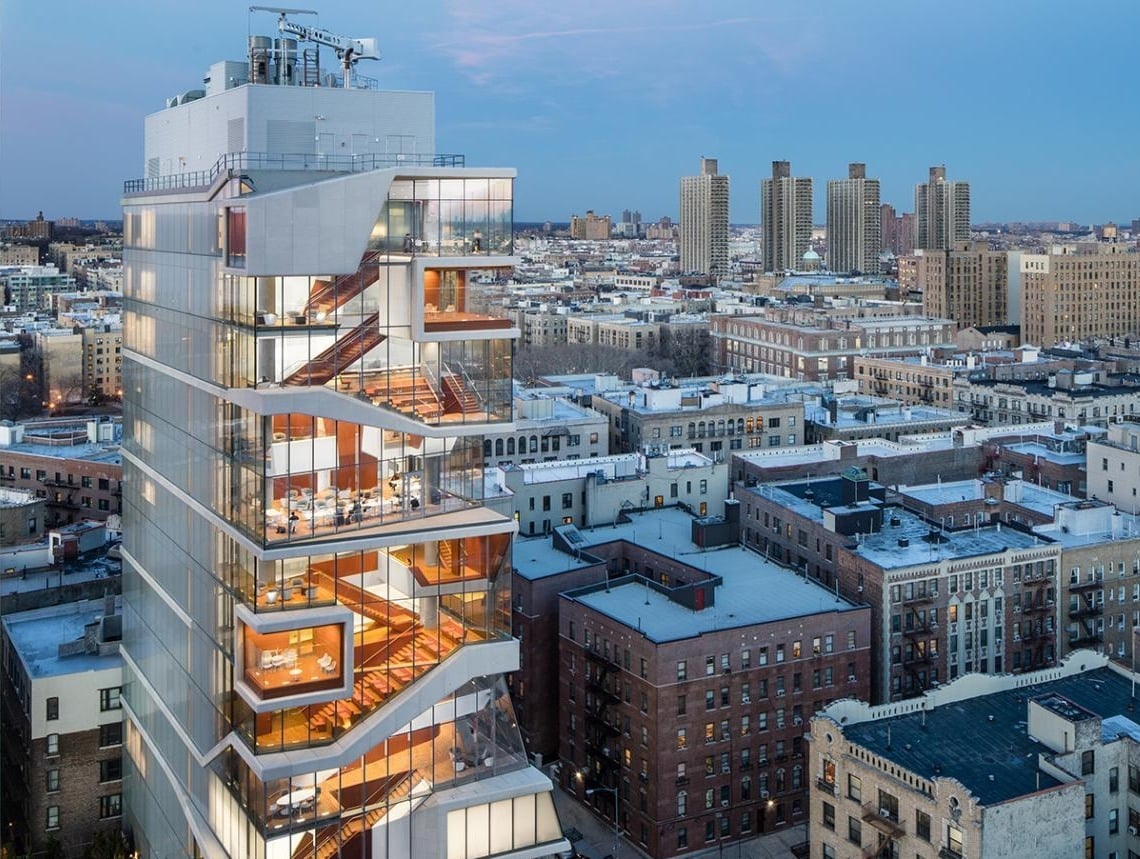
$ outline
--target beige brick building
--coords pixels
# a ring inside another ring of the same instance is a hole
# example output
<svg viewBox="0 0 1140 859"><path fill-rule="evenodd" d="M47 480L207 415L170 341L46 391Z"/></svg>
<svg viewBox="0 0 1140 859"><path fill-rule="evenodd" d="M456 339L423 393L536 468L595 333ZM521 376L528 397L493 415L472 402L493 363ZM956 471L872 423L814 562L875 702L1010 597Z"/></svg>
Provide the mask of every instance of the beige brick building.
<svg viewBox="0 0 1140 859"><path fill-rule="evenodd" d="M1022 857L1126 857L1140 849L1140 814L1133 807L1140 789L1140 771L1129 675L1100 656L1084 650L1055 668L1017 676L969 675L911 702L873 707L853 700L836 702L811 721L810 837L812 858L899 857L925 859L1018 859Z"/></svg>
<svg viewBox="0 0 1140 859"><path fill-rule="evenodd" d="M953 319L962 326L986 326L1006 324L1009 320L1007 295L1008 275L1008 260L1006 252L990 250L985 243L968 243L958 242L950 249L941 250L929 249L916 250L916 287L922 291L923 310L927 315Z"/></svg>
<svg viewBox="0 0 1140 859"><path fill-rule="evenodd" d="M1048 254L1021 254L1020 262L1022 342L1048 347L1060 342L1135 336L1140 332L1140 254L1128 246L1116 244L1100 244L1089 246L1064 246L1053 248Z"/></svg>

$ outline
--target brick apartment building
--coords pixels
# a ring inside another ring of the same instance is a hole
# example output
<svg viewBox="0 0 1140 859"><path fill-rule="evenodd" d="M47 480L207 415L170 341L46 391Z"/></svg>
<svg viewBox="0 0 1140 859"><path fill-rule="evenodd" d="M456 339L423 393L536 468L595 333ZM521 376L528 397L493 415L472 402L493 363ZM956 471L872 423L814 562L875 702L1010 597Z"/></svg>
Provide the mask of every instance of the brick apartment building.
<svg viewBox="0 0 1140 859"><path fill-rule="evenodd" d="M808 381L853 378L855 357L863 355L917 355L936 347L952 347L957 326L953 320L914 316L874 319L843 319L821 320L817 325L797 324L762 317L714 316L709 321L714 347L714 364L719 369L728 371L759 372Z"/></svg>
<svg viewBox="0 0 1140 859"><path fill-rule="evenodd" d="M851 468L838 477L736 488L744 507L742 530L744 543L776 561L795 568L849 598L872 607L872 702L899 700L965 672L1020 672L1053 664L1057 658L1056 611L1061 544L1032 533L1026 524L992 523L987 512L980 523L964 514L952 525L926 519L899 506L887 505L887 488L871 482L860 468Z"/></svg>
<svg viewBox="0 0 1140 859"><path fill-rule="evenodd" d="M121 637L121 619L115 609L115 597L89 607L75 603L5 616L0 633L3 661L3 823L6 840L12 840L24 854L51 855L55 841L66 859L83 857L97 830L119 830L122 806L122 760L123 726L119 698L122 676L118 642Z"/></svg>
<svg viewBox="0 0 1140 859"><path fill-rule="evenodd" d="M0 486L28 490L44 500L46 526L67 524L83 519L105 520L112 515L121 513L122 462L117 441L122 429L116 421L95 418L90 420L64 420L0 426Z"/></svg>
<svg viewBox="0 0 1140 859"><path fill-rule="evenodd" d="M724 846L805 821L808 759L804 736L808 719L833 699L869 695L871 612L740 547L736 541L739 506L729 502L724 517L697 520L675 507L632 515L627 522L587 531L566 525L532 555L529 540L517 547L516 611L530 614L515 693L520 720L548 720L557 727L562 785L612 822L616 790L620 825L627 836L652 857L668 857L711 846ZM556 704L537 711L533 702L546 693L553 675L560 686ZM557 639L558 666L551 672L548 638ZM548 601L560 589L553 613Z"/></svg>

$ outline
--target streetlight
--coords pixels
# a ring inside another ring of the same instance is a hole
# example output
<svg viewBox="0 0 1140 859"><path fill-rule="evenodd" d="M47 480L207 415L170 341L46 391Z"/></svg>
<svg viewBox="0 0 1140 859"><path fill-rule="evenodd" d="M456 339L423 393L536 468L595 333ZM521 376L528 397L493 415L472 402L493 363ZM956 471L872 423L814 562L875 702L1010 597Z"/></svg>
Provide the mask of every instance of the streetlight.
<svg viewBox="0 0 1140 859"><path fill-rule="evenodd" d="M614 842L613 859L618 859L620 845L619 802L618 789L615 787L596 787L594 788L586 788L584 792L586 797L590 797L597 793L612 793L614 800ZM576 773L577 780L583 784L586 773L583 770Z"/></svg>

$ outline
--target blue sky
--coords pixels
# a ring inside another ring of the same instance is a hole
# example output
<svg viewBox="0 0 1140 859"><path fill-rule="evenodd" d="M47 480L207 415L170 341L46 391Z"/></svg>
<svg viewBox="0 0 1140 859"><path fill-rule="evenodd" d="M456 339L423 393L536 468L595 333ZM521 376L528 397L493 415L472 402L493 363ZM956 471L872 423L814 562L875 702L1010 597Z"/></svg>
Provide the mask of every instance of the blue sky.
<svg viewBox="0 0 1140 859"><path fill-rule="evenodd" d="M516 219L566 219L589 208L618 217L623 208L639 209L646 220L677 213L677 177L695 172L700 154L716 157L732 181L732 221L758 222L759 184L774 159L791 159L794 173L815 178L816 221L822 223L825 180L845 176L848 161L863 160L883 184L883 200L906 212L913 208L913 187L933 164L946 163L949 177L971 181L974 221L1070 219L1091 223L1140 217L1136 37L1140 29L1140 2L1111 0L1095 4L1069 2L882 0L629 0L360 2L316 1L322 27L353 36L378 36L385 59L358 67L387 87L437 91L439 151L466 153L469 164L516 166ZM242 58L250 20L246 5L218 0L114 0L108 2L9 0L0 4L0 217L117 217L121 180L142 175L142 121L171 95L197 86L214 60ZM272 32L273 18L262 14L252 32Z"/></svg>

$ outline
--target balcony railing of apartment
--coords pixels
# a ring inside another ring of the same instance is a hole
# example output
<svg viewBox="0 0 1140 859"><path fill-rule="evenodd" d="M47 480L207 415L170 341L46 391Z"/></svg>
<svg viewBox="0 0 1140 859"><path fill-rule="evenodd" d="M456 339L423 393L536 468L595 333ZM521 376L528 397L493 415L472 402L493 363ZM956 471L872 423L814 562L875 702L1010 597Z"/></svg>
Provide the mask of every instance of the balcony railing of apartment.
<svg viewBox="0 0 1140 859"><path fill-rule="evenodd" d="M311 153L287 153L239 152L222 155L210 169L124 181L124 194L130 194L175 190L190 190L211 186L220 175L234 176L248 170L304 170L338 172L361 172L399 167L465 167L465 156L461 154L368 153L354 155L331 155Z"/></svg>

